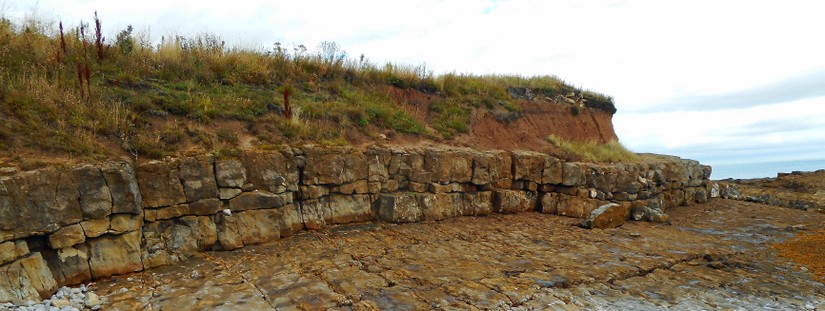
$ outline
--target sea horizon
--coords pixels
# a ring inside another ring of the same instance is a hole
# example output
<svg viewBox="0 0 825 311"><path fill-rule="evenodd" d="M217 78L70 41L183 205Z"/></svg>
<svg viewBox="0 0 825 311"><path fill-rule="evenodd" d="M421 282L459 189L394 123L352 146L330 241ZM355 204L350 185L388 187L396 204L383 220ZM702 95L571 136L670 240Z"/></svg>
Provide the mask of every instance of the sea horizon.
<svg viewBox="0 0 825 311"><path fill-rule="evenodd" d="M758 178L777 177L777 173L789 173L795 171L813 171L825 169L825 159L816 159L814 160L773 161L762 162L742 163L714 164L709 162L713 169L711 179L716 180L726 179L730 178L735 179L747 179Z"/></svg>

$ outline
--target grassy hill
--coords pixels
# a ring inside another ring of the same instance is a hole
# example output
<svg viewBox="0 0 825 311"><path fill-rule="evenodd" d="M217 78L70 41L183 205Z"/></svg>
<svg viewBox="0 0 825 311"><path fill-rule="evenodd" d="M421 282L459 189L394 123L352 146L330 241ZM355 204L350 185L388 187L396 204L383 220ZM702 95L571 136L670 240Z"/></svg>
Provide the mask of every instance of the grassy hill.
<svg viewBox="0 0 825 311"><path fill-rule="evenodd" d="M189 152L229 152L237 148L267 148L284 144L313 143L331 145L351 144L390 137L448 142L471 130L470 116L477 111L487 111L505 123L520 118L520 108L515 99L537 97L569 106L570 115L577 115L581 109L595 109L615 113L612 98L590 91L578 89L553 76L528 77L497 75L446 74L435 75L424 66L372 63L362 55L350 58L335 42L325 42L312 50L301 45L288 47L278 44L268 48L252 49L228 47L221 38L209 34L165 37L158 43L133 32L131 26L118 32L114 38L104 38L104 24L96 18L91 23L78 25L32 20L15 23L0 17L0 152L7 161L19 161L24 154L43 154L88 159L100 159L127 154L139 158L154 158ZM285 112L285 91L289 91L290 117Z"/></svg>

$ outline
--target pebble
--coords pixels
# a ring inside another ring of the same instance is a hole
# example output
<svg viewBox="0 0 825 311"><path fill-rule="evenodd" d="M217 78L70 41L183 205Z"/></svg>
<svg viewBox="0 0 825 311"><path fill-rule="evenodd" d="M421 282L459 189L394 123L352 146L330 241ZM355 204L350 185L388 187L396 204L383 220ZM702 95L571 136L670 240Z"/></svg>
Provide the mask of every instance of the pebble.
<svg viewBox="0 0 825 311"><path fill-rule="evenodd" d="M51 297L40 302L28 301L22 305L16 305L10 302L0 303L0 310L21 311L72 311L91 310L95 311L101 309L105 299L100 298L97 294L90 292L88 287L84 284L74 288L66 287L61 288Z"/></svg>

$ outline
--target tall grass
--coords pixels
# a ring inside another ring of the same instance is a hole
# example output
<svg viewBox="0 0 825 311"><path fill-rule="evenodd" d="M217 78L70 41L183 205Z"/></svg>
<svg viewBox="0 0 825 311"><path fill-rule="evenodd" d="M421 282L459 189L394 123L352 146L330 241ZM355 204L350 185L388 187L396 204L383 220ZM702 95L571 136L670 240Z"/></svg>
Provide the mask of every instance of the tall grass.
<svg viewBox="0 0 825 311"><path fill-rule="evenodd" d="M227 46L221 38L209 33L189 35L174 34L163 36L156 45L146 33L135 33L131 26L116 32L113 40L102 35L105 25L95 14L94 24L84 23L75 26L30 18L18 23L0 18L0 150L31 148L83 156L107 156L103 143L116 144L128 153L154 157L171 154L187 142L207 148L227 147L220 144L235 144L237 140L221 138L206 125L217 120L237 120L248 122L250 133L264 143L288 143L309 140L322 140L337 144L343 141L343 132L351 128L389 130L410 135L441 136L448 139L468 131L471 110L478 109L518 111L510 92L511 88L528 88L544 96L582 91L589 101L613 110L612 99L600 94L576 88L553 76L528 77L496 75L446 74L436 75L425 65L375 64L363 55L353 58L334 42L323 42L317 47L275 45L253 49ZM418 119L387 93L387 87L413 90L433 97L433 102L425 120ZM304 113L299 123L282 117L283 96L277 89L286 87L296 90L290 101ZM184 122L158 122L157 117L165 117Z"/></svg>
<svg viewBox="0 0 825 311"><path fill-rule="evenodd" d="M636 154L628 150L617 141L613 140L606 143L602 143L594 140L582 141L568 140L562 139L554 135L551 135L545 138L549 142L564 151L583 161L589 162L604 163L633 162L639 161L640 157Z"/></svg>

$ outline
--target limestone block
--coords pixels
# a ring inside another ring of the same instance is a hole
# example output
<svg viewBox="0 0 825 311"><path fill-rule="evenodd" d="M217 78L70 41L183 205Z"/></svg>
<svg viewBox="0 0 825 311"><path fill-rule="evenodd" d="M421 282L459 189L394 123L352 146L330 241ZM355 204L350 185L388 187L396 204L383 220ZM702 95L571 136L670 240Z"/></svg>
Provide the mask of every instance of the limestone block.
<svg viewBox="0 0 825 311"><path fill-rule="evenodd" d="M315 199L320 198L326 196L330 194L330 189L326 186L312 185L307 186L301 186L301 198L305 200L308 199Z"/></svg>
<svg viewBox="0 0 825 311"><path fill-rule="evenodd" d="M631 209L631 219L638 221L642 220L650 222L659 223L669 223L668 215L664 213L661 209L650 206L646 204L634 204Z"/></svg>
<svg viewBox="0 0 825 311"><path fill-rule="evenodd" d="M190 214L190 209L188 204L179 204L179 205L157 208L148 208L144 210L144 219L149 222L168 219L176 218L181 216Z"/></svg>
<svg viewBox="0 0 825 311"><path fill-rule="evenodd" d="M80 224L75 224L63 227L55 232L50 234L48 237L50 247L54 249L58 249L75 245L81 243L85 242L86 238L83 230Z"/></svg>
<svg viewBox="0 0 825 311"><path fill-rule="evenodd" d="M38 301L46 298L57 289L57 283L53 277L51 272L41 254L36 252L27 257L23 258L5 266L0 266L0 301L10 301L17 304L25 304L27 300Z"/></svg>
<svg viewBox="0 0 825 311"><path fill-rule="evenodd" d="M216 226L211 217L205 216L185 216L178 219L176 223L173 227L173 231L171 235L172 239L168 240L167 244L169 249L180 256L195 254L199 251L209 250L217 241L217 231Z"/></svg>
<svg viewBox="0 0 825 311"><path fill-rule="evenodd" d="M514 213L534 210L537 202L537 194L533 192L513 190L495 190L493 193L492 205L495 212L500 213Z"/></svg>
<svg viewBox="0 0 825 311"><path fill-rule="evenodd" d="M78 185L71 171L60 170L51 167L0 178L0 231L3 231L4 240L19 238L56 231L63 226L76 223L82 221L82 213L79 202Z"/></svg>
<svg viewBox="0 0 825 311"><path fill-rule="evenodd" d="M586 177L585 179L584 169L582 165L578 163L562 163L562 185L567 186L581 186L585 185Z"/></svg>
<svg viewBox="0 0 825 311"><path fill-rule="evenodd" d="M370 199L368 195L338 195L329 197L329 219L332 224L341 224L371 221L374 217Z"/></svg>
<svg viewBox="0 0 825 311"><path fill-rule="evenodd" d="M104 164L101 168L101 171L108 187L112 198L112 213L142 214L142 197L138 185L134 169L130 164L119 162L112 162Z"/></svg>
<svg viewBox="0 0 825 311"><path fill-rule="evenodd" d="M246 182L246 171L241 160L236 158L220 158L215 160L215 171L217 186L223 188L236 188L240 189Z"/></svg>
<svg viewBox="0 0 825 311"><path fill-rule="evenodd" d="M550 184L557 185L562 183L563 179L563 173L562 162L557 158L549 156L546 156L544 168L542 174L542 178L541 183L546 184Z"/></svg>
<svg viewBox="0 0 825 311"><path fill-rule="evenodd" d="M71 285L78 284L89 281L92 277L88 261L88 248L86 244L80 244L73 246L56 250L52 250L42 253L49 266L55 280L61 285Z"/></svg>
<svg viewBox="0 0 825 311"><path fill-rule="evenodd" d="M301 218L305 227L309 230L318 230L327 227L328 224L331 224L331 218L329 204L329 197L321 197L323 198L305 200L300 204Z"/></svg>
<svg viewBox="0 0 825 311"><path fill-rule="evenodd" d="M400 223L421 221L423 216L421 209L421 202L427 200L432 200L432 196L428 196L431 199L421 199L421 196L427 196L426 194L400 193L392 193L390 194L379 194L378 205L378 215L379 219L389 222Z"/></svg>
<svg viewBox="0 0 825 311"><path fill-rule="evenodd" d="M217 231L215 223L210 216L185 216L172 220L165 220L147 223L143 227L143 239L145 244L142 258L144 267L149 268L169 264L183 260L200 251L211 249L217 243Z"/></svg>
<svg viewBox="0 0 825 311"><path fill-rule="evenodd" d="M301 216L300 210L298 205L294 204L291 204L278 208L278 210L281 214L279 219L280 237L286 237L290 236L304 228L304 225Z"/></svg>
<svg viewBox="0 0 825 311"><path fill-rule="evenodd" d="M586 179L586 184L589 188L593 188L603 193L613 192L617 190L617 184L616 179L617 175L615 170L612 167L591 165L589 172Z"/></svg>
<svg viewBox="0 0 825 311"><path fill-rule="evenodd" d="M182 160L179 166L180 175L184 191L186 198L186 202L193 202L204 199L218 198L218 192L214 169L214 158L211 156L199 156L197 157L189 157Z"/></svg>
<svg viewBox="0 0 825 311"><path fill-rule="evenodd" d="M559 195L557 198L555 211L557 215L584 219L589 216L593 210L606 203L599 200L563 195Z"/></svg>
<svg viewBox="0 0 825 311"><path fill-rule="evenodd" d="M281 212L276 209L267 209L265 210L252 210L231 214L233 215L219 215L217 225L217 238L221 249L228 250L239 248L245 245L256 244L280 238L280 227L279 227Z"/></svg>
<svg viewBox="0 0 825 311"><path fill-rule="evenodd" d="M368 177L368 162L365 155L356 149L348 148L310 148L305 150L306 158L306 165L304 169L304 183L310 185L339 185L360 180L366 180Z"/></svg>
<svg viewBox="0 0 825 311"><path fill-rule="evenodd" d="M512 154L514 171L513 169L513 180L521 180L530 181L538 183L542 183L543 172L547 156L539 152L525 151L513 151Z"/></svg>
<svg viewBox="0 0 825 311"><path fill-rule="evenodd" d="M461 183L466 182L470 182L472 178L472 170L473 158L471 154L463 151L454 150L430 149L425 152L424 161L424 169L432 174L430 181L434 182L443 183L457 182Z"/></svg>
<svg viewBox="0 0 825 311"><path fill-rule="evenodd" d="M155 208L186 203L186 196L184 192L184 188L180 181L181 176L178 167L178 161L153 161L137 167L136 176L142 199L143 208Z"/></svg>
<svg viewBox="0 0 825 311"><path fill-rule="evenodd" d="M461 215L483 216L492 214L493 210L492 205L492 191L479 191L481 192L461 193L464 207Z"/></svg>
<svg viewBox="0 0 825 311"><path fill-rule="evenodd" d="M581 226L585 228L594 229L594 228L599 229L614 228L623 225L629 216L631 206L629 202L625 204L609 203L600 206L591 212L587 219L582 222Z"/></svg>
<svg viewBox="0 0 825 311"><path fill-rule="evenodd" d="M557 207L561 194L557 193L544 193L541 198L541 202L539 212L544 213L553 214L557 214Z"/></svg>
<svg viewBox="0 0 825 311"><path fill-rule="evenodd" d="M409 190L415 192L423 192L427 191L428 186L429 185L420 183L414 182L410 182L408 188L409 186Z"/></svg>
<svg viewBox="0 0 825 311"><path fill-rule="evenodd" d="M141 261L141 231L135 231L121 235L106 235L93 239L87 241L89 249L89 263L91 270L92 278L98 278L113 275L139 271L143 269Z"/></svg>
<svg viewBox="0 0 825 311"><path fill-rule="evenodd" d="M376 147L372 147L366 151L366 158L368 162L368 181L382 183L388 180L390 175L388 169L389 163L392 156L391 150Z"/></svg>
<svg viewBox="0 0 825 311"><path fill-rule="evenodd" d="M442 193L434 195L434 200L422 201L421 208L424 220L441 220L460 216L464 210L464 202L460 193ZM432 202L432 204L424 204L424 203Z"/></svg>
<svg viewBox="0 0 825 311"><path fill-rule="evenodd" d="M92 219L81 222L80 225L84 233L87 238L92 238L97 237L104 234L108 231L110 226L110 222L109 217L105 219ZM141 214L136 216L141 217Z"/></svg>
<svg viewBox="0 0 825 311"><path fill-rule="evenodd" d="M369 189L367 180L360 180L344 184L338 187L338 192L342 194L351 194L355 193L360 194L365 194L369 192Z"/></svg>
<svg viewBox="0 0 825 311"><path fill-rule="evenodd" d="M274 193L282 193L288 191L297 191L298 189L300 159L294 155L291 151L285 150L280 151L275 151L257 152L253 151L245 152L242 157L243 166L246 170L247 183L253 184L255 189L268 191Z"/></svg>
<svg viewBox="0 0 825 311"><path fill-rule="evenodd" d="M240 188L219 188L219 198L222 200L229 200L237 196L243 192Z"/></svg>
<svg viewBox="0 0 825 311"><path fill-rule="evenodd" d="M696 188L694 196L697 203L704 203L708 202L709 198L708 197L708 191L704 188Z"/></svg>
<svg viewBox="0 0 825 311"><path fill-rule="evenodd" d="M84 219L103 219L112 213L112 196L102 173L101 170L90 165L77 168L73 171L74 175L74 179L78 181L78 189L80 197L80 205Z"/></svg>
<svg viewBox="0 0 825 311"><path fill-rule="evenodd" d="M144 217L139 215L123 214L115 214L110 216L110 225L109 229L114 233L119 234L125 233L131 231L136 231L140 229L143 224Z"/></svg>
<svg viewBox="0 0 825 311"><path fill-rule="evenodd" d="M204 216L213 215L223 209L222 202L216 198L210 199L204 199L199 201L193 202L189 204L189 208L188 215L199 215Z"/></svg>
<svg viewBox="0 0 825 311"><path fill-rule="evenodd" d="M256 209L270 209L279 207L293 203L293 197L292 193L275 194L265 191L257 190L252 192L246 192L234 198L229 201L228 207L232 212Z"/></svg>
<svg viewBox="0 0 825 311"><path fill-rule="evenodd" d="M29 253L28 245L25 240L17 240L15 241L8 241L0 243L0 266L18 259Z"/></svg>
<svg viewBox="0 0 825 311"><path fill-rule="evenodd" d="M720 187L718 183L712 183L711 187L710 188L710 198L719 198L721 195Z"/></svg>

